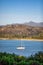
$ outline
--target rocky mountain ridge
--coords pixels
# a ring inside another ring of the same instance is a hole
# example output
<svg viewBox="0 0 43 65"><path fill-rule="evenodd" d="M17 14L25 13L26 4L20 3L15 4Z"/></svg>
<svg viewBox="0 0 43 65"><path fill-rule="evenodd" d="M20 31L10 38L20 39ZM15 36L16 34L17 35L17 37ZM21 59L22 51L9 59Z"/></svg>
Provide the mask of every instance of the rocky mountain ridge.
<svg viewBox="0 0 43 65"><path fill-rule="evenodd" d="M12 25L0 26L0 37L10 37L8 36L12 37L16 37L20 38L20 37L24 38L27 37L40 36L43 38L43 27L35 27L27 25L21 24L10 24Z"/></svg>

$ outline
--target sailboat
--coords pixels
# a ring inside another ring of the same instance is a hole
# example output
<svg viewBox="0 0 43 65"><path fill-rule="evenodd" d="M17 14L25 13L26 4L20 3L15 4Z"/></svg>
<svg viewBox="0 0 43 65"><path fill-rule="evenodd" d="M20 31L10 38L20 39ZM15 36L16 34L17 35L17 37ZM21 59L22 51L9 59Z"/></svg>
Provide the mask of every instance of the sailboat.
<svg viewBox="0 0 43 65"><path fill-rule="evenodd" d="M18 46L17 49L20 50L24 50L25 49L24 45L23 47L21 42L21 46Z"/></svg>

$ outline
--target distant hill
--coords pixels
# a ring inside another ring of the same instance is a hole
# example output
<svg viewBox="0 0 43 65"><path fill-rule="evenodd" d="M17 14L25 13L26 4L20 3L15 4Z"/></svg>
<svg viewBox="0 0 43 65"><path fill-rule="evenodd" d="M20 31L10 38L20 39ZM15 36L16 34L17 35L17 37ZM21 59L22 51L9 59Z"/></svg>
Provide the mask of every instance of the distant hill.
<svg viewBox="0 0 43 65"><path fill-rule="evenodd" d="M26 37L31 38L41 38L42 40L43 36L43 27L36 27L28 25L20 24L10 24L12 25L0 26L0 38L22 38L20 37L24 38L28 38Z"/></svg>
<svg viewBox="0 0 43 65"><path fill-rule="evenodd" d="M36 23L32 21L29 22L23 23L30 26L39 27L43 27L43 22L37 23Z"/></svg>

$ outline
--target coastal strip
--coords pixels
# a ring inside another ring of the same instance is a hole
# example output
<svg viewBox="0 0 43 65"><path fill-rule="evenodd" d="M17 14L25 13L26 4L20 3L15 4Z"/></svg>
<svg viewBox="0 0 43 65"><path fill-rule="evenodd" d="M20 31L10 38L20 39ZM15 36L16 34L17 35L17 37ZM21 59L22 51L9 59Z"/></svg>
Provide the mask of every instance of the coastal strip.
<svg viewBox="0 0 43 65"><path fill-rule="evenodd" d="M0 38L0 40L22 40L33 41L43 41L43 39L31 39L27 38L29 39L25 38L11 38L13 39L5 38Z"/></svg>

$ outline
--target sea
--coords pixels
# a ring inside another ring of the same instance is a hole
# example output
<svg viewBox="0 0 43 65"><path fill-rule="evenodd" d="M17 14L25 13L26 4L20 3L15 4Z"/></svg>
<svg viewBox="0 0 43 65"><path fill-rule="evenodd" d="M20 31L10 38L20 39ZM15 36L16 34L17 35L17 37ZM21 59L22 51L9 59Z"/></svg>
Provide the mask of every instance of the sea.
<svg viewBox="0 0 43 65"><path fill-rule="evenodd" d="M26 56L26 57L36 54L34 53L43 52L43 41L34 41L30 40L32 41L28 40L0 40L0 52L4 53L2 52L4 52L12 54L14 54L22 56ZM16 48L21 46L21 43L24 48L25 46L25 49L18 49Z"/></svg>

